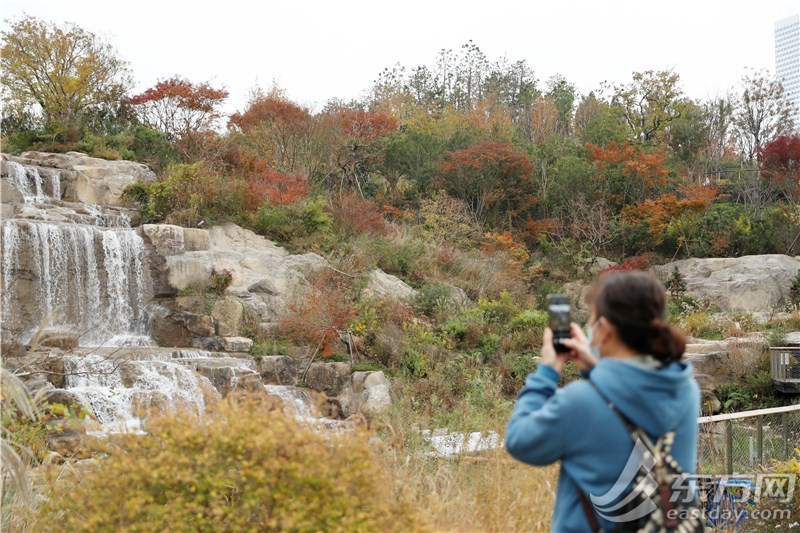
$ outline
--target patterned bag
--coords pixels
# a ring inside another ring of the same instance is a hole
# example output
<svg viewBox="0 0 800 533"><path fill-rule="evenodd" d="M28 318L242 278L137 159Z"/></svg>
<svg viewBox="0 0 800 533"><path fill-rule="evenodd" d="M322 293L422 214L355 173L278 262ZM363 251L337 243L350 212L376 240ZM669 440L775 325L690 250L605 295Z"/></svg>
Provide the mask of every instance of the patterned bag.
<svg viewBox="0 0 800 533"><path fill-rule="evenodd" d="M630 490L620 502L606 506L593 506L584 492L578 487L581 503L593 532L601 531L596 514L618 524L614 531L647 533L696 532L705 532L703 514L697 497L681 467L670 454L676 432L670 431L653 443L645 431L635 425L610 402L594 383L589 381L606 403L622 420L635 444L633 452L641 455L641 463L630 485Z"/></svg>

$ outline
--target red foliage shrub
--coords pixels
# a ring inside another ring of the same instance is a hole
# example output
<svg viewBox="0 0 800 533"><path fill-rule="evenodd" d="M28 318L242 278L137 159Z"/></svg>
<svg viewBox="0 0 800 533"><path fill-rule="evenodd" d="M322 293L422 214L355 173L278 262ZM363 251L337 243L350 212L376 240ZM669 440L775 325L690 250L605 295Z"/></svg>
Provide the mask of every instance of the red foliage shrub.
<svg viewBox="0 0 800 533"><path fill-rule="evenodd" d="M629 259L620 264L610 266L602 270L597 274L600 276L614 272L626 272L639 270L640 271L645 271L650 269L650 263L652 259L652 253L647 253L640 256L637 256Z"/></svg>
<svg viewBox="0 0 800 533"><path fill-rule="evenodd" d="M519 217L538 200L533 193L532 180L535 167L526 155L507 143L495 142L484 142L446 154L438 166L441 177L438 182L451 196L466 201L477 219L493 218L497 221Z"/></svg>
<svg viewBox="0 0 800 533"><path fill-rule="evenodd" d="M800 136L780 136L768 143L759 151L758 156L763 177L776 186L785 198L791 202L795 202L800 195Z"/></svg>
<svg viewBox="0 0 800 533"><path fill-rule="evenodd" d="M382 235L386 233L386 227L380 207L373 201L362 198L355 193L348 193L335 198L330 209L335 229L345 235L357 235L361 234Z"/></svg>
<svg viewBox="0 0 800 533"><path fill-rule="evenodd" d="M228 98L228 92L223 89L216 89L208 83L196 84L178 76L160 81L154 86L128 100L128 104L132 107L141 122L161 131L171 138L179 138L189 133L206 131L212 128L222 115L218 107Z"/></svg>
<svg viewBox="0 0 800 533"><path fill-rule="evenodd" d="M344 109L339 112L339 116L345 136L358 139L361 144L368 144L380 137L386 134L397 130L398 126L397 120L393 117L388 115L348 109Z"/></svg>
<svg viewBox="0 0 800 533"><path fill-rule="evenodd" d="M302 299L289 306L289 312L279 323L280 330L292 340L320 347L320 353L326 357L335 353L339 342L339 330L346 330L357 309L349 295L349 285L343 276L330 269L325 269L312 277L309 289Z"/></svg>

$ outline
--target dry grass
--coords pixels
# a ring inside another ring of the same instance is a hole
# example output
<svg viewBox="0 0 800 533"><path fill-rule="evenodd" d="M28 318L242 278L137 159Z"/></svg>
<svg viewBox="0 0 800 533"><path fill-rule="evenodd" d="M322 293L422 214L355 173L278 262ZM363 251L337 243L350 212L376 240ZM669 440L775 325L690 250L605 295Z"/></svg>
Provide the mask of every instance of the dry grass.
<svg viewBox="0 0 800 533"><path fill-rule="evenodd" d="M515 461L501 449L476 456L464 456L454 459L424 457L421 453L391 458L390 470L394 473L396 484L424 515L436 531L481 532L548 531L554 502L558 468L555 464L544 468L535 468Z"/></svg>
<svg viewBox="0 0 800 533"><path fill-rule="evenodd" d="M762 364L763 358L767 356L767 351L768 345L766 339L762 336L751 336L746 338L732 338L728 339L728 358L727 365L735 376L739 378L743 378L752 374L757 371Z"/></svg>
<svg viewBox="0 0 800 533"><path fill-rule="evenodd" d="M373 425L382 441L382 455L394 479L398 498L409 501L422 512L424 518L436 531L483 532L549 531L559 469L557 464L546 467L533 467L516 461L502 448L475 454L466 454L447 458L430 456L430 449L423 440L420 430L422 419L405 409L392 412ZM465 415L465 424L459 430L502 433L508 415L495 410L486 417L474 412Z"/></svg>

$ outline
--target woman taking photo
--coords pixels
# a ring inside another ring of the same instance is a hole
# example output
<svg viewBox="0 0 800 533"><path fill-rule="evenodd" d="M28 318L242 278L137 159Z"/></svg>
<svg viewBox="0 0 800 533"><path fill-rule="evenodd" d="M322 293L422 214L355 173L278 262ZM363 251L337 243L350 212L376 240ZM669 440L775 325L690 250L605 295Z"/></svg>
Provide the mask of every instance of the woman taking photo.
<svg viewBox="0 0 800 533"><path fill-rule="evenodd" d="M634 473L655 468L651 456L639 454L643 446L635 437L635 430L641 431L643 441L660 445L670 439L667 459L676 470L691 474L695 472L699 389L692 375L692 366L681 362L686 340L677 329L665 323L666 313L664 288L654 276L641 272L606 275L595 286L589 302L592 310L586 334L573 322L571 326L572 339L562 340L569 352L557 354L553 346L553 333L548 327L545 331L540 363L536 371L527 377L507 427L506 446L510 454L519 460L532 465L547 465L560 460L561 465L551 529L556 532L610 531L624 529L624 522L635 519L649 520L641 514L652 510L652 503L626 515L628 508L620 504L631 491ZM571 357L586 378L557 389L561 369ZM663 515L677 513L665 496Z"/></svg>

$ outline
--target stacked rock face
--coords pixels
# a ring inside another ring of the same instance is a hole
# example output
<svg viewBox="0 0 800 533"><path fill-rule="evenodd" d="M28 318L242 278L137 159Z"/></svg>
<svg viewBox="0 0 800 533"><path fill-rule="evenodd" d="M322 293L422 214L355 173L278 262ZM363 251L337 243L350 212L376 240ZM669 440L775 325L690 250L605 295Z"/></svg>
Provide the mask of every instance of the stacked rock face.
<svg viewBox="0 0 800 533"><path fill-rule="evenodd" d="M713 304L721 310L727 312L743 312L752 313L756 319L766 320L776 313L782 311L790 301L790 289L792 281L800 269L800 260L792 256L777 254L728 258L692 258L678 261L655 267L656 274L663 279L667 279L676 267L685 279L688 294Z"/></svg>
<svg viewBox="0 0 800 533"><path fill-rule="evenodd" d="M114 345L146 338L145 307L151 295L144 241L132 225L137 217L136 211L120 205L122 190L137 180L153 180L156 176L143 165L126 161L109 161L91 158L79 153L50 154L27 152L18 158L3 156L0 178L2 198L2 236L0 264L2 268L2 324L4 337L27 342L41 325L74 331L83 345Z"/></svg>
<svg viewBox="0 0 800 533"><path fill-rule="evenodd" d="M304 294L308 275L327 266L326 260L315 254L292 255L261 236L232 224L203 229L157 224L142 224L137 210L127 206L121 196L128 185L157 178L145 165L127 161L106 161L75 152L65 154L27 152L18 157L0 156L0 259L2 315L1 319L4 362L12 371L23 370L30 388L43 389L51 397L84 402L105 427L138 430L144 414L169 408L201 412L208 401L238 389L262 389L281 400L290 412L316 418L320 393L296 387L305 364L285 356L279 358L290 362L291 374L275 380L259 367L272 358L257 360L248 355L254 342L245 336L257 328L264 334L272 332L292 301ZM339 416L386 406L389 382L369 385L353 381L349 365L316 363L306 371L317 390L342 401ZM224 272L231 280L223 292L208 292L214 275Z"/></svg>

